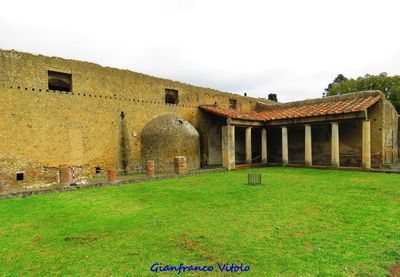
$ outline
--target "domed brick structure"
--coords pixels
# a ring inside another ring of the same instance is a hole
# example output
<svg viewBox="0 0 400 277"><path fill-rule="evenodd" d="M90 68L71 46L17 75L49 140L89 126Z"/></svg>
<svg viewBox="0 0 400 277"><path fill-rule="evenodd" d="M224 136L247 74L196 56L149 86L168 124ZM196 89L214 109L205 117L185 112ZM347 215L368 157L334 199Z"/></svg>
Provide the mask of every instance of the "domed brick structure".
<svg viewBox="0 0 400 277"><path fill-rule="evenodd" d="M155 172L170 172L174 171L174 157L179 156L186 156L188 163L188 170L200 168L200 141L199 134L195 128L187 121L174 114L168 114L156 118L149 122L144 128L141 133L142 155L147 160L155 160Z"/></svg>

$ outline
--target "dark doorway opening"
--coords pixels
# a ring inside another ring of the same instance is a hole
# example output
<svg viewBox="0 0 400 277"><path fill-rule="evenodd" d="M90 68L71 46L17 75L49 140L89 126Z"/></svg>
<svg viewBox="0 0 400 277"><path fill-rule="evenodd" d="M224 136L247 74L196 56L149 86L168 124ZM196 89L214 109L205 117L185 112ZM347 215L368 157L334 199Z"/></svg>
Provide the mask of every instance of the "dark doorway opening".
<svg viewBox="0 0 400 277"><path fill-rule="evenodd" d="M326 123L322 124L316 124L311 126L312 134L312 161L313 165L323 165L327 166L331 165L331 125Z"/></svg>
<svg viewBox="0 0 400 277"><path fill-rule="evenodd" d="M289 164L305 164L305 127L303 126L289 126L287 127L288 133L288 146Z"/></svg>
<svg viewBox="0 0 400 277"><path fill-rule="evenodd" d="M267 155L268 163L282 163L282 137L281 128L279 127L269 127L271 128L267 128Z"/></svg>
<svg viewBox="0 0 400 277"><path fill-rule="evenodd" d="M235 163L238 164L245 164L245 128L239 127L235 127Z"/></svg>
<svg viewBox="0 0 400 277"><path fill-rule="evenodd" d="M261 128L252 128L252 140L252 163L261 163Z"/></svg>

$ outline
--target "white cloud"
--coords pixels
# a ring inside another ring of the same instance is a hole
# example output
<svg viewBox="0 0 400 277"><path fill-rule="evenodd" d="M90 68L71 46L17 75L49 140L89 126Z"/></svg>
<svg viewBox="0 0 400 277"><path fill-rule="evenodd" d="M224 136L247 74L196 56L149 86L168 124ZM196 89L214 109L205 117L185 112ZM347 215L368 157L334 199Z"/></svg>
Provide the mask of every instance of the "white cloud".
<svg viewBox="0 0 400 277"><path fill-rule="evenodd" d="M352 77L385 71L391 74L399 74L400 50L400 38L397 34L400 19L397 15L400 6L397 1L383 0L379 1L335 0L318 1L310 0L297 1L293 0L269 1L206 0L88 1L73 0L65 2L49 1L6 0L2 2L0 13L0 47L91 61L106 65L123 68L222 90L248 94L253 96L264 97L270 92L277 93L280 100L285 101L319 97L330 81L339 73Z"/></svg>

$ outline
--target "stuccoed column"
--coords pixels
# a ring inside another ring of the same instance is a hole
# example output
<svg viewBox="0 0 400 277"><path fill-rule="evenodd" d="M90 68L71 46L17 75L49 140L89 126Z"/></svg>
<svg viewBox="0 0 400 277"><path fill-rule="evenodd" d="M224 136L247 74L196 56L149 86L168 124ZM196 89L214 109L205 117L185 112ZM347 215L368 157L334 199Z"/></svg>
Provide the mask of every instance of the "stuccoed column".
<svg viewBox="0 0 400 277"><path fill-rule="evenodd" d="M222 127L222 161L223 167L229 170L235 169L235 127L230 125L227 125Z"/></svg>
<svg viewBox="0 0 400 277"><path fill-rule="evenodd" d="M362 122L362 164L363 168L370 169L371 167L371 139L370 124L370 120L366 120Z"/></svg>
<svg viewBox="0 0 400 277"><path fill-rule="evenodd" d="M340 159L339 152L340 154L339 147L339 126L337 122L333 122L332 124L331 122L331 133L332 131L331 140L331 163L333 167L339 167L340 163Z"/></svg>
<svg viewBox="0 0 400 277"><path fill-rule="evenodd" d="M311 125L307 124L305 126L305 165L308 166L312 166L312 136Z"/></svg>
<svg viewBox="0 0 400 277"><path fill-rule="evenodd" d="M251 164L252 162L252 149L251 145L252 141L251 134L252 129L251 127L247 127L246 129L245 136L245 146L246 162L247 164Z"/></svg>
<svg viewBox="0 0 400 277"><path fill-rule="evenodd" d="M282 165L284 166L288 165L288 134L286 125L281 127L282 133Z"/></svg>
<svg viewBox="0 0 400 277"><path fill-rule="evenodd" d="M267 159L267 131L264 127L261 132L261 162L265 164L268 162Z"/></svg>

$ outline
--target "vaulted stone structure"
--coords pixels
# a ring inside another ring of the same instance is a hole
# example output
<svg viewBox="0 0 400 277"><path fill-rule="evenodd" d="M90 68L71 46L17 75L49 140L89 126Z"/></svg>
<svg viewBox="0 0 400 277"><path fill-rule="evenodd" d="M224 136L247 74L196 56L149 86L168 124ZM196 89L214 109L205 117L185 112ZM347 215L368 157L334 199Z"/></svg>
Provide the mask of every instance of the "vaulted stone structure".
<svg viewBox="0 0 400 277"><path fill-rule="evenodd" d="M147 160L154 160L156 165L156 171L161 172L169 172L173 171L174 167L173 161L175 156L185 156L188 161L188 170L200 168L200 137L197 131L189 122L174 114L167 114L156 118L149 122L143 129L141 133L142 151L142 156Z"/></svg>

